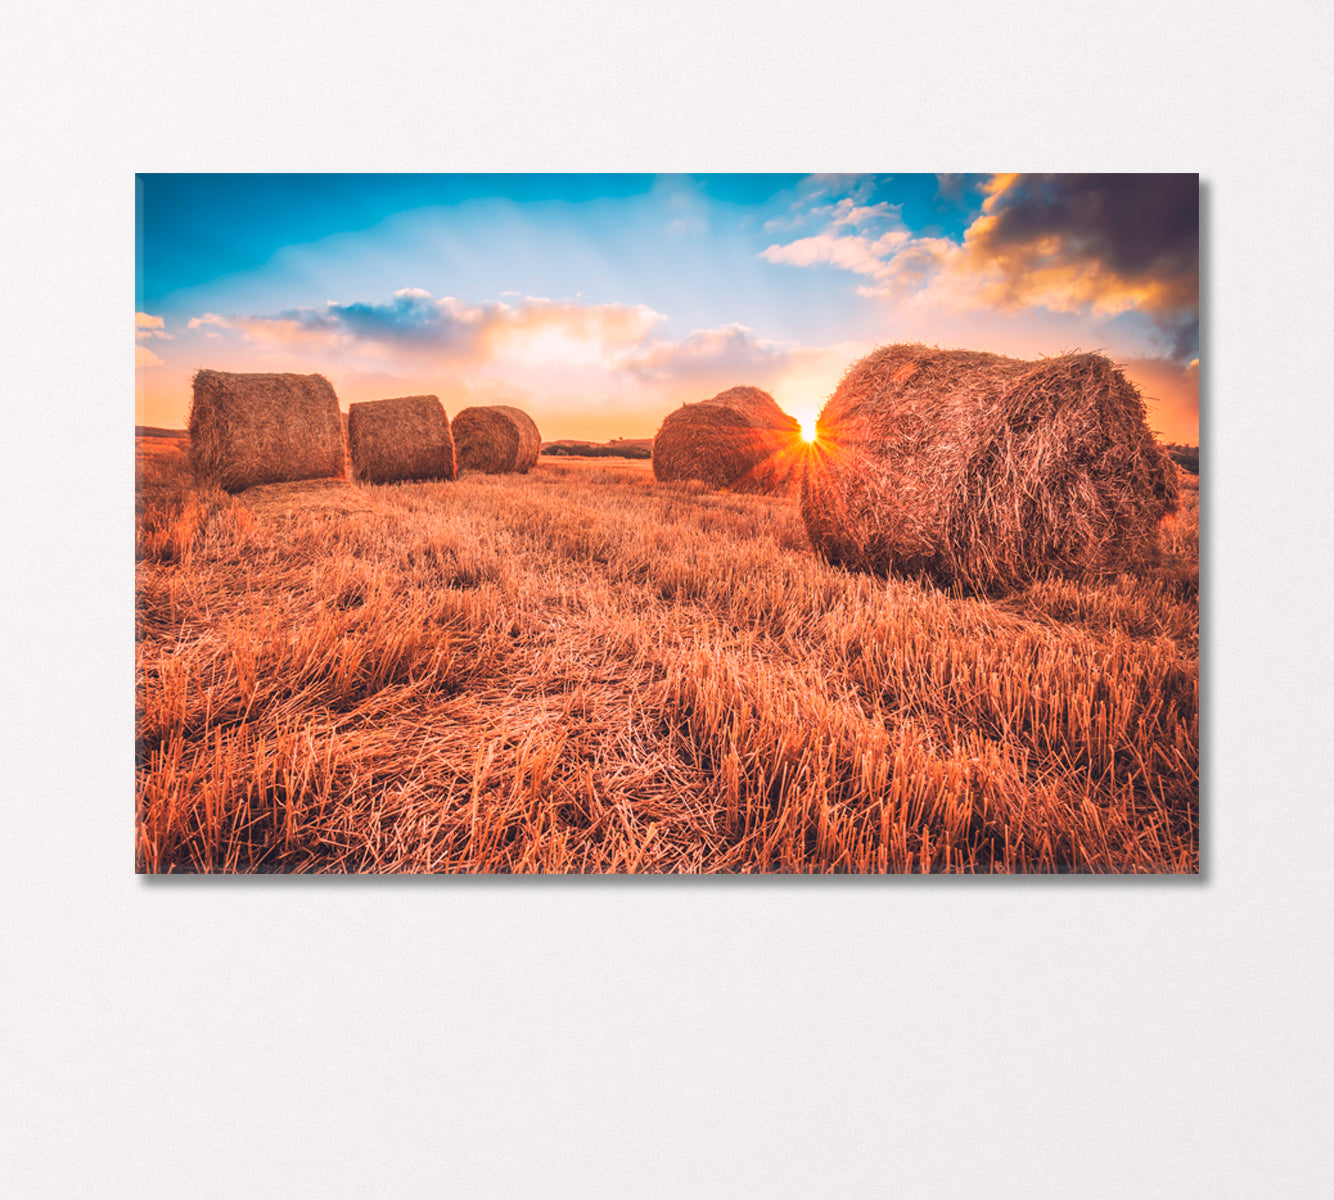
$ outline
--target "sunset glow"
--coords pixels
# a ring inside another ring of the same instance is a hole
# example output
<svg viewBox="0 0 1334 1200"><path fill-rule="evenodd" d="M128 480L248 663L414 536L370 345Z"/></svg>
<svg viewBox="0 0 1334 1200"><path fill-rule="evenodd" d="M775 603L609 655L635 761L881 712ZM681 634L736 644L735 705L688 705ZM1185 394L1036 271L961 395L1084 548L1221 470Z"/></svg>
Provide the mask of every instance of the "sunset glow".
<svg viewBox="0 0 1334 1200"><path fill-rule="evenodd" d="M886 342L918 341L1032 358L1079 348L1101 350L1124 365L1148 399L1150 423L1166 440L1194 442L1198 435L1198 183L1195 176L679 176L145 175L138 177L139 272L136 299L136 422L182 428L194 370L319 372L330 378L341 404L420 392L437 394L450 412L475 404L508 403L531 412L547 439L650 438L669 410L739 384L764 388L813 435L812 397L829 396L849 364Z"/></svg>

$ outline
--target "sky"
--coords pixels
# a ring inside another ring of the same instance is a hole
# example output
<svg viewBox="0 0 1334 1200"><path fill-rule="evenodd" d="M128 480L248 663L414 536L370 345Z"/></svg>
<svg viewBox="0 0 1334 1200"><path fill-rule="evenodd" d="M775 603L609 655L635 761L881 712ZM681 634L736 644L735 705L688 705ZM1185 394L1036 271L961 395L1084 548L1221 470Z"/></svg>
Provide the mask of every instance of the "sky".
<svg viewBox="0 0 1334 1200"><path fill-rule="evenodd" d="M472 404L506 403L529 410L547 440L651 437L671 409L737 385L761 386L802 423L810 423L849 365L881 344L908 341L1034 358L1077 350L1101 351L1120 363L1145 394L1151 427L1167 442L1198 442L1199 389L1198 180L1197 175L422 175L137 175L136 180L136 424L184 428L194 370L321 373L331 380L341 404L421 393L437 394L451 415Z"/></svg>

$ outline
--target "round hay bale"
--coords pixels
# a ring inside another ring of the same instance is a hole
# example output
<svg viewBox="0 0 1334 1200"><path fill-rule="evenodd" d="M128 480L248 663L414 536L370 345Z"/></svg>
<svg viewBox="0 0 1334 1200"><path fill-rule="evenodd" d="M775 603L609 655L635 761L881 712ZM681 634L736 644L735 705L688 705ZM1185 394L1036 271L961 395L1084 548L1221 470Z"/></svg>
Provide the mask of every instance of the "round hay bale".
<svg viewBox="0 0 1334 1200"><path fill-rule="evenodd" d="M1177 480L1171 462L1148 428L1144 402L1137 388L1104 356L1080 353L1030 362L985 353L943 350L914 344L883 346L850 368L817 419L816 438L802 488L802 511L811 543L832 562L864 570L919 575L981 589L1014 586L1051 573L1090 574L1132 566L1151 550L1159 520L1178 504Z"/></svg>
<svg viewBox="0 0 1334 1200"><path fill-rule="evenodd" d="M494 474L514 472L525 474L536 464L541 446L541 437L537 426L528 414L512 406L476 406L463 409L455 417L452 428L459 468Z"/></svg>
<svg viewBox="0 0 1334 1200"><path fill-rule="evenodd" d="M403 480L438 479L451 480L456 477L455 445L447 415L438 397L430 394L354 403L350 405L347 424L348 449L353 471L357 479L372 483L385 483Z"/></svg>
<svg viewBox="0 0 1334 1200"><path fill-rule="evenodd" d="M781 492L793 483L801 456L800 424L781 410L770 394L759 389L745 386L731 388L706 401L685 404L665 418L653 441L652 458L655 479L661 482L699 480L715 487L741 492Z"/></svg>
<svg viewBox="0 0 1334 1200"><path fill-rule="evenodd" d="M338 402L331 384L321 375L229 373L203 369L196 372L188 424L191 463L197 478L235 493L256 484L344 476L343 441Z"/></svg>

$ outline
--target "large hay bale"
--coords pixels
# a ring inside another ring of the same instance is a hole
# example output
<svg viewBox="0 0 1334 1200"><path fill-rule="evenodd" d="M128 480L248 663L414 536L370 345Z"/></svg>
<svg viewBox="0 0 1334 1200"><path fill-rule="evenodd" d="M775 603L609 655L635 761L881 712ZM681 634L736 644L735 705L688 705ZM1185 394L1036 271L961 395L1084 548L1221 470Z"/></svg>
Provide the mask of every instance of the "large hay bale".
<svg viewBox="0 0 1334 1200"><path fill-rule="evenodd" d="M494 474L513 472L525 474L536 464L541 446L541 436L537 426L528 414L514 407L497 405L465 408L456 415L452 426L459 468Z"/></svg>
<svg viewBox="0 0 1334 1200"><path fill-rule="evenodd" d="M801 451L800 424L781 410L771 395L755 387L730 388L709 400L683 405L665 418L654 439L652 457L654 476L659 481L700 480L712 486L740 492L780 492L794 481Z"/></svg>
<svg viewBox="0 0 1334 1200"><path fill-rule="evenodd" d="M456 476L455 445L447 415L438 397L430 394L353 403L349 407L347 427L348 449L353 471L358 479L371 483L385 483L403 480L430 479L453 480Z"/></svg>
<svg viewBox="0 0 1334 1200"><path fill-rule="evenodd" d="M1030 362L984 353L944 350L913 344L883 346L850 368L820 414L811 459L802 487L802 512L812 544L831 561L860 569L925 575L941 583L961 582L980 589L1011 586L1051 573L1087 574L1123 568L1141 560L1153 543L1157 522L1179 502L1175 470L1149 429L1141 393L1107 358L1086 352Z"/></svg>
<svg viewBox="0 0 1334 1200"><path fill-rule="evenodd" d="M338 402L331 384L321 375L229 373L203 369L196 372L188 424L191 463L197 478L233 492L258 484L344 476L343 443Z"/></svg>

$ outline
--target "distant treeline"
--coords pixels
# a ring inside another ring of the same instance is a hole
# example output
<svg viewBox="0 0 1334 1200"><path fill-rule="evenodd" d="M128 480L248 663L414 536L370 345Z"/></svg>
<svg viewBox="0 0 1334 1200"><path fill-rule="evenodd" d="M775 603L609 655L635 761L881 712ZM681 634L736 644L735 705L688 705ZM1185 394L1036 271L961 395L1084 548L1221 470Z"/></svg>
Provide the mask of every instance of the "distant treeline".
<svg viewBox="0 0 1334 1200"><path fill-rule="evenodd" d="M555 444L541 450L542 455L588 457L614 457L630 459L651 459L651 450L645 447L631 446L616 446L585 444L581 445L565 445Z"/></svg>
<svg viewBox="0 0 1334 1200"><path fill-rule="evenodd" d="M1164 446L1170 457L1186 471L1191 474L1199 476L1199 446L1169 443Z"/></svg>

